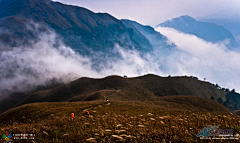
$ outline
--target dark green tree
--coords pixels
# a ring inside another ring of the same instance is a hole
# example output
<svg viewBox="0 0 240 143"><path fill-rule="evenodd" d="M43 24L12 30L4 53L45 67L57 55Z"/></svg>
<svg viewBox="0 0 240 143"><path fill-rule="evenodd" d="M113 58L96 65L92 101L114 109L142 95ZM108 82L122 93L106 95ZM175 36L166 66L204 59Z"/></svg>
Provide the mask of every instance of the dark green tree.
<svg viewBox="0 0 240 143"><path fill-rule="evenodd" d="M217 99L218 103L223 104L223 102L222 98L218 97L220 98Z"/></svg>
<svg viewBox="0 0 240 143"><path fill-rule="evenodd" d="M198 78L194 76L192 78L199 80L198 79Z"/></svg>
<svg viewBox="0 0 240 143"><path fill-rule="evenodd" d="M227 92L229 92L229 89L227 88L224 90Z"/></svg>
<svg viewBox="0 0 240 143"><path fill-rule="evenodd" d="M222 88L217 84L214 86L220 89Z"/></svg>
<svg viewBox="0 0 240 143"><path fill-rule="evenodd" d="M213 100L214 100L214 97L212 95L210 99Z"/></svg>
<svg viewBox="0 0 240 143"><path fill-rule="evenodd" d="M232 89L231 92L234 93L235 93L235 89Z"/></svg>

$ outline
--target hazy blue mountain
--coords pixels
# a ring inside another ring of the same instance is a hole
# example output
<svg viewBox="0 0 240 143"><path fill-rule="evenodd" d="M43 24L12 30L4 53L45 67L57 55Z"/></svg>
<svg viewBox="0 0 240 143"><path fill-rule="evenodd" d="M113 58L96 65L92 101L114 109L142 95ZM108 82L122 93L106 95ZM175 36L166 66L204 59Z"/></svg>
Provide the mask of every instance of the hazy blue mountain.
<svg viewBox="0 0 240 143"><path fill-rule="evenodd" d="M198 21L214 23L218 25L219 25L223 26L231 32L235 38L239 36L240 36L240 28L239 30L240 24L240 17L239 13L229 13L227 10L225 13L221 12L219 12L209 15L202 17L197 18Z"/></svg>
<svg viewBox="0 0 240 143"><path fill-rule="evenodd" d="M237 42L236 42L234 37L232 33L224 27L213 23L204 22L198 21L189 16L183 16L176 18L167 21L156 26L166 27L170 27L182 32L195 35L205 40L206 41L215 43L229 38L230 42L227 46L231 49L233 49L238 46Z"/></svg>
<svg viewBox="0 0 240 143"><path fill-rule="evenodd" d="M160 33L154 30L154 28L150 26L145 26L140 24L136 22L131 20L123 19L122 22L128 27L136 28L139 31L150 41L153 46L157 46L168 47L170 46L166 44L166 42L167 38Z"/></svg>
<svg viewBox="0 0 240 143"><path fill-rule="evenodd" d="M231 32L235 38L235 39L239 44L240 42L240 20L238 19L226 19L228 18L223 19L219 19L211 18L207 19L203 18L204 19L199 20L203 22L215 23L215 24L223 26L230 31L231 31Z"/></svg>
<svg viewBox="0 0 240 143"><path fill-rule="evenodd" d="M70 46L77 51L83 54L89 54L91 50L96 51L101 51L105 52L110 51L114 46L114 44L118 44L121 46L129 48L136 47L134 48L140 51L147 51L151 50L151 45L147 38L140 33L136 29L127 27L123 23L123 22L106 13L95 13L91 11L81 7L66 5L48 0L0 0L0 28L11 32L9 33L1 33L0 36L2 42L16 46L15 40L24 41L23 44L27 44L29 39L34 39L37 37L37 33L33 33L24 27L32 21L42 24L42 29L44 32L44 24L55 30L63 39L65 44Z"/></svg>
<svg viewBox="0 0 240 143"><path fill-rule="evenodd" d="M173 51L176 50L175 46L174 44L170 45L167 42L167 38L160 33L154 30L154 28L150 26L140 24L135 21L124 19L120 20L123 22L126 27L132 28L137 30L146 37L151 44L154 49L158 51L158 55L160 56L164 56L172 54ZM164 69L162 65L162 70Z"/></svg>

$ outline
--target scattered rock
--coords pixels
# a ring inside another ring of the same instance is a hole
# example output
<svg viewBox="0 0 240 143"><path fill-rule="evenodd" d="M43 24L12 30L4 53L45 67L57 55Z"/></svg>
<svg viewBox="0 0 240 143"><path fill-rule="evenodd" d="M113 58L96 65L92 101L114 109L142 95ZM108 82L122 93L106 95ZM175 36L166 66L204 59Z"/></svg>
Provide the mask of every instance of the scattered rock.
<svg viewBox="0 0 240 143"><path fill-rule="evenodd" d="M86 139L86 141L91 142L96 142L95 138L88 138L90 139Z"/></svg>
<svg viewBox="0 0 240 143"><path fill-rule="evenodd" d="M127 124L131 127L135 125ZM240 122L240 121L239 120L239 122Z"/></svg>
<svg viewBox="0 0 240 143"><path fill-rule="evenodd" d="M95 136L99 136L101 134L97 133L94 133Z"/></svg>
<svg viewBox="0 0 240 143"><path fill-rule="evenodd" d="M137 138L134 136L129 135L127 136L125 137L127 138Z"/></svg>
<svg viewBox="0 0 240 143"><path fill-rule="evenodd" d="M83 112L89 111L88 110L88 109L84 109Z"/></svg>
<svg viewBox="0 0 240 143"><path fill-rule="evenodd" d="M123 134L119 136L124 137L125 137L129 135Z"/></svg>
<svg viewBox="0 0 240 143"><path fill-rule="evenodd" d="M151 113L147 113L148 116L153 116L153 114Z"/></svg>
<svg viewBox="0 0 240 143"><path fill-rule="evenodd" d="M159 119L165 119L163 117L159 117Z"/></svg>
<svg viewBox="0 0 240 143"><path fill-rule="evenodd" d="M138 127L146 127L143 125L138 125Z"/></svg>
<svg viewBox="0 0 240 143"><path fill-rule="evenodd" d="M125 132L127 130L115 130L116 134L117 133Z"/></svg>
<svg viewBox="0 0 240 143"><path fill-rule="evenodd" d="M104 130L107 132L111 132L113 130L108 129Z"/></svg>
<svg viewBox="0 0 240 143"><path fill-rule="evenodd" d="M162 116L163 119L168 118L170 118L170 116Z"/></svg>
<svg viewBox="0 0 240 143"><path fill-rule="evenodd" d="M119 125L116 125L116 127L120 127L124 125L121 124L117 124Z"/></svg>
<svg viewBox="0 0 240 143"><path fill-rule="evenodd" d="M161 124L166 124L162 121L160 121Z"/></svg>
<svg viewBox="0 0 240 143"><path fill-rule="evenodd" d="M122 140L123 138L120 136L116 135L112 135L112 137Z"/></svg>
<svg viewBox="0 0 240 143"><path fill-rule="evenodd" d="M43 131L43 134L47 135L49 134L45 131Z"/></svg>
<svg viewBox="0 0 240 143"><path fill-rule="evenodd" d="M153 118L149 118L153 121L156 119Z"/></svg>

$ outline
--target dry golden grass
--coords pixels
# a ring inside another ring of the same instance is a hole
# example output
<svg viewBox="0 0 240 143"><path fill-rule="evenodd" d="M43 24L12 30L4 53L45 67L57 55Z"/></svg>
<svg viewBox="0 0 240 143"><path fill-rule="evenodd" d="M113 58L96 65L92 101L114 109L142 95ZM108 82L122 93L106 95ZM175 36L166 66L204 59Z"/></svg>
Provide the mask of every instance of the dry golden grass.
<svg viewBox="0 0 240 143"><path fill-rule="evenodd" d="M185 110L179 111L173 109L159 108L159 106L154 106L147 102L134 101L130 102L111 102L110 106L100 102L58 103L45 103L25 105L32 112L25 113L24 118L22 117L19 121L17 116L23 115L23 113L15 115L15 121L13 120L1 124L0 134L4 134L5 132L14 133L35 133L36 135L34 142L38 143L43 142L45 143L52 142L56 143L61 142L71 143L82 142L170 142L214 142L214 140L200 140L196 136L201 129L205 127L206 124L211 125L216 125L220 124L220 129L234 129L234 133L240 133L240 117L225 113L209 112L189 111ZM83 109L87 109L91 115L87 120L83 114L85 110ZM31 140L16 140L16 142L31 142ZM73 111L76 117L72 120L70 116ZM17 111L25 109L19 107ZM225 142L227 141L217 140L219 142ZM32 117L26 116L31 113ZM8 115L12 115L10 110Z"/></svg>

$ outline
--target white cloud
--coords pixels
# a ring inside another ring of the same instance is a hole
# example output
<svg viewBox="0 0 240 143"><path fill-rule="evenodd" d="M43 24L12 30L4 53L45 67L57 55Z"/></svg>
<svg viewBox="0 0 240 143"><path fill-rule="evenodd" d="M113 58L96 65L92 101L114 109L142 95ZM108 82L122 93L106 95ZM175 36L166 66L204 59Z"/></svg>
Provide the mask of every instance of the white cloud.
<svg viewBox="0 0 240 143"><path fill-rule="evenodd" d="M117 61L112 62L112 60L110 59L106 59L108 60L104 63L101 63L107 65L107 66L100 71L100 74L104 76L109 75L119 75L121 76L126 75L129 77L133 77L150 73L160 73L160 71L158 68L157 63L152 61L153 59L147 54L142 57L137 51L133 50L127 50L117 45L115 45L115 51L119 53L121 55L122 59L118 59Z"/></svg>
<svg viewBox="0 0 240 143"><path fill-rule="evenodd" d="M238 74L240 71L240 54L230 51L222 44L213 44L205 41L193 35L185 34L169 28L158 28L157 30L167 37L169 40L169 44L174 43L178 46L176 48L166 49L162 47L155 47L153 53L140 53L135 50L127 50L124 48L116 45L112 52L119 53L122 58L120 59L107 55L103 59L99 58L100 64L99 62L100 72L92 68L93 64L92 59L87 57L83 57L68 47L61 43L59 47L54 47L56 40L56 36L53 32L41 34L40 41L37 42L28 47L19 46L7 51L0 51L0 74L0 93L5 89L16 91L20 91L40 85L46 85L53 78L63 82L68 82L74 79L84 76L95 78L101 78L110 75L116 75L132 77L152 73L162 76L175 75L173 76L193 75L199 77L200 79L207 78L208 81L219 84L221 87L234 88L238 91L240 91L240 78ZM96 56L100 54L102 53L96 53ZM168 50L166 55L165 50Z"/></svg>
<svg viewBox="0 0 240 143"><path fill-rule="evenodd" d="M99 76L99 74L91 69L90 59L84 58L75 52L70 48L62 44L58 48L52 47L55 42L56 35L53 33L40 35L41 40L35 43L30 46L25 46L13 47L12 50L2 51L0 53L1 63L0 74L0 92L6 89L16 91L24 91L27 89L31 89L38 85L47 85L49 81L55 78L59 81L66 82L78 78L82 76Z"/></svg>
<svg viewBox="0 0 240 143"><path fill-rule="evenodd" d="M239 74L240 70L240 54L229 50L225 47L223 43L214 44L203 40L193 35L185 34L175 30L176 29L159 27L159 28L155 29L164 35L172 42L176 44L179 49L189 54L187 55L183 53L179 53L183 58L176 57L182 63L178 62L179 71L188 73L189 74L193 74L199 76L202 80L205 76L209 81L217 83L223 87L234 88L240 91L240 78ZM175 72L178 74L178 71Z"/></svg>
<svg viewBox="0 0 240 143"><path fill-rule="evenodd" d="M60 42L58 47L53 46L56 42L57 35L52 31L45 33L39 33L39 41L28 46L21 46L10 48L4 44L4 49L12 49L8 50L0 51L0 61L1 59L0 68L0 94L6 90L17 92L25 91L34 89L37 85L49 85L49 83L53 78L65 83L81 77L101 78L110 75L117 75L124 76L122 75L133 76L131 77L146 74L156 70L155 66L150 66L155 63L150 63L147 59L142 58L138 52L134 50L127 50L123 48L116 45L112 52L119 53L122 58L110 57L110 55L106 55L106 57L97 56L102 54L100 53L95 53L97 60L99 61L98 66L100 67L100 71L98 71L92 67L94 63L91 58L87 57L83 57L69 47Z"/></svg>

